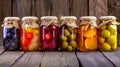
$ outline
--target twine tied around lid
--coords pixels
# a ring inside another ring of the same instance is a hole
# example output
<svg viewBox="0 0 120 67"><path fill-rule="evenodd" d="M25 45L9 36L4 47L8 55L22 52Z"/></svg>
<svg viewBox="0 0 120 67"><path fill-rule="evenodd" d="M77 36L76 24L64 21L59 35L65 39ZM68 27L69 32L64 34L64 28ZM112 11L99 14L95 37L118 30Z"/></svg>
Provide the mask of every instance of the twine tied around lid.
<svg viewBox="0 0 120 67"><path fill-rule="evenodd" d="M20 28L19 24L19 20L14 20L16 19L11 20L7 19L9 20L4 20L2 26L2 27L11 28L15 27L16 28Z"/></svg>
<svg viewBox="0 0 120 67"><path fill-rule="evenodd" d="M120 25L120 23L119 23L115 20L111 19L109 20L100 20L103 22L98 26L101 27L103 25L107 24L110 23L108 24Z"/></svg>
<svg viewBox="0 0 120 67"><path fill-rule="evenodd" d="M78 28L78 25L76 23L76 19L72 20L74 19L68 18L64 18L64 16L61 20L61 25L60 26L64 25L64 24L68 26L69 27L74 28Z"/></svg>

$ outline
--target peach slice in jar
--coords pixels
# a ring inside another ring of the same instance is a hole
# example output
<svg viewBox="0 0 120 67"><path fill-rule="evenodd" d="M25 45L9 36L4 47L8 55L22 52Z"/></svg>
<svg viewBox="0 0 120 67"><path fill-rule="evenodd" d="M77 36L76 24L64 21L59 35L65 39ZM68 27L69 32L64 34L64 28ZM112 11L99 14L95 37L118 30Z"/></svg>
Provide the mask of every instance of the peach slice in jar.
<svg viewBox="0 0 120 67"><path fill-rule="evenodd" d="M88 28L86 31L85 30L83 35L86 37L92 37L96 35L97 33L97 29L96 28L90 29Z"/></svg>
<svg viewBox="0 0 120 67"><path fill-rule="evenodd" d="M89 37L85 39L85 47L90 50L94 50L98 48L97 41L97 36L93 37Z"/></svg>

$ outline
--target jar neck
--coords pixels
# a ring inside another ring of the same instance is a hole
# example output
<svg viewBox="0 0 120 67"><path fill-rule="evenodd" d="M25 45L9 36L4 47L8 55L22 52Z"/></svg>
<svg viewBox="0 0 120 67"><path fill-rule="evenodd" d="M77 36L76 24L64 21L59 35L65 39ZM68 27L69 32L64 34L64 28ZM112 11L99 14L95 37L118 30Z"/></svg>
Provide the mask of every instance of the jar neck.
<svg viewBox="0 0 120 67"><path fill-rule="evenodd" d="M115 20L111 19L109 20L100 20L100 24L99 27L103 26L101 25L109 24L120 25L120 23L119 23Z"/></svg>
<svg viewBox="0 0 120 67"><path fill-rule="evenodd" d="M63 25L67 25L69 27L77 28L78 27L76 23L76 20L62 20L61 23L61 27Z"/></svg>
<svg viewBox="0 0 120 67"><path fill-rule="evenodd" d="M49 26L50 25L54 25L58 26L58 24L57 20L42 20L41 25L41 26L44 25Z"/></svg>
<svg viewBox="0 0 120 67"><path fill-rule="evenodd" d="M80 25L86 25L84 24L93 26L97 28L98 27L96 21L97 20L88 20L90 21L85 20L81 20Z"/></svg>

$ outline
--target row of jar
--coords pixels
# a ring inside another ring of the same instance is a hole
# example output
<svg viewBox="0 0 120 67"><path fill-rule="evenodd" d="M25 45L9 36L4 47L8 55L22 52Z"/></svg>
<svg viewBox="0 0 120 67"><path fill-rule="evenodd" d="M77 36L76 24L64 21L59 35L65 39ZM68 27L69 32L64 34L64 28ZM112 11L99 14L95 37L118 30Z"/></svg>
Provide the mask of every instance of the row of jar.
<svg viewBox="0 0 120 67"><path fill-rule="evenodd" d="M20 18L16 17L7 17L4 19L3 30L3 48L6 50L18 50L22 49L23 51L36 50L50 51L57 50L64 50L73 51L77 49L77 50L84 51L94 51L98 49L102 51L112 51L116 49L117 49L117 27L118 23L116 21L116 17L112 16L102 16L99 18L100 22L99 27L96 22L97 18L93 16L84 16L80 18L80 22L79 25L76 24L77 20L78 19L74 16L63 16L60 18L60 22L59 23L57 17L53 16L45 16L41 17L41 21L42 20L40 24L38 22L38 18L33 16L22 17L22 23L20 26Z"/></svg>

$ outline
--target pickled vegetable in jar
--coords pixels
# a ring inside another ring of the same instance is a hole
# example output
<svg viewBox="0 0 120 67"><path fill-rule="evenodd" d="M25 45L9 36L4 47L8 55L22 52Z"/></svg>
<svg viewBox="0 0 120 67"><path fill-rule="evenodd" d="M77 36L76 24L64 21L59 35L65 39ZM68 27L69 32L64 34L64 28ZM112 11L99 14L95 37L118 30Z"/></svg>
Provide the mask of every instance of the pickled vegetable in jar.
<svg viewBox="0 0 120 67"><path fill-rule="evenodd" d="M58 40L58 34L59 30L57 18L56 16L44 16L40 18L42 19L40 20L42 20L40 29L41 31L41 36L40 34L41 38L42 50L45 51L50 51L57 50L58 45L57 47Z"/></svg>
<svg viewBox="0 0 120 67"><path fill-rule="evenodd" d="M98 38L97 29L98 25L97 27L96 20L97 18L93 16L84 16L80 18L80 22L81 21L79 25L78 32L78 39L77 37L78 43L78 50L83 51L94 51L98 48L98 44L97 39Z"/></svg>
<svg viewBox="0 0 120 67"><path fill-rule="evenodd" d="M117 27L118 23L116 21L116 17L114 16L102 16L98 19L100 20L99 31L99 35L98 39L99 43L99 50L104 51L112 51L116 49L117 49Z"/></svg>
<svg viewBox="0 0 120 67"><path fill-rule="evenodd" d="M77 19L75 16L63 16L60 18L61 22L60 33L59 37L60 41L60 48L61 50L74 51L77 47L77 39L76 41L77 37L77 29L78 27L76 23Z"/></svg>
<svg viewBox="0 0 120 67"><path fill-rule="evenodd" d="M33 16L29 16L27 17L23 17L22 20L21 35L21 47L23 51L35 51L40 49L40 27L38 22L38 18Z"/></svg>
<svg viewBox="0 0 120 67"><path fill-rule="evenodd" d="M4 22L3 26L2 24L3 28L3 46L4 50L19 50L20 48L20 28L19 24L20 18L16 17L5 17Z"/></svg>

